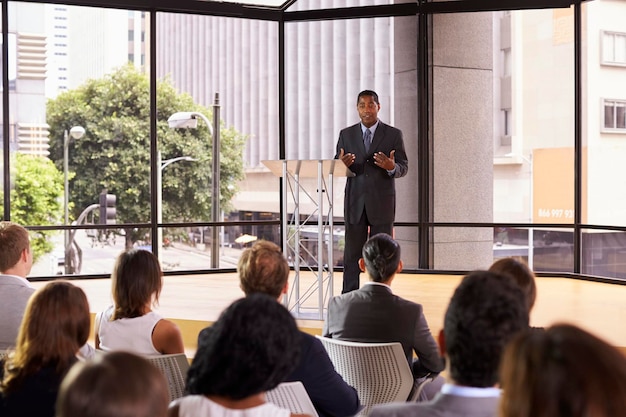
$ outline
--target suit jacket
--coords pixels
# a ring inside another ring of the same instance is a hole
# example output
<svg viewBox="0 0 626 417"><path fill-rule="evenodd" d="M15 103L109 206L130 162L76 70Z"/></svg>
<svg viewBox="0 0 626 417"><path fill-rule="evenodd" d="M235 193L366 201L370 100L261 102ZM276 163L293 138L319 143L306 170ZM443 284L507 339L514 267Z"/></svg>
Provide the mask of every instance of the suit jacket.
<svg viewBox="0 0 626 417"><path fill-rule="evenodd" d="M351 341L364 342L400 342L410 365L412 363L413 351L417 354L422 367L431 372L441 372L444 368L443 360L439 355L438 345L433 337L423 313L423 309L421 305L394 295L388 286L369 283L359 289L332 298L329 302L327 319L324 325L324 336Z"/></svg>
<svg viewBox="0 0 626 417"><path fill-rule="evenodd" d="M18 332L25 310L28 301L35 290L30 284L20 277L9 275L0 275L0 350L4 350L15 346Z"/></svg>
<svg viewBox="0 0 626 417"><path fill-rule="evenodd" d="M394 403L375 406L369 414L370 417L496 417L498 413L499 398L495 397L463 397L455 395L439 393L433 400L427 402L411 403Z"/></svg>
<svg viewBox="0 0 626 417"><path fill-rule="evenodd" d="M355 415L361 408L359 399L356 390L345 382L341 376L337 373L321 342L313 336L301 331L300 361L294 371L286 378L285 382L298 381L302 382L310 398L320 417L346 417ZM212 328L208 327L200 332L199 338L208 337Z"/></svg>
<svg viewBox="0 0 626 417"><path fill-rule="evenodd" d="M344 215L346 222L355 223L359 220L363 211L367 209L369 224L393 224L395 215L395 179L406 175L408 168L408 161L403 142L402 134L400 130L379 121L373 137L369 152L366 152L360 123L341 130L338 141L335 158L339 157L341 148L346 153L353 153L356 161L348 168L356 175L347 179L345 191ZM377 152L383 152L389 157L391 150L395 150L395 162L396 166L394 175L390 176L387 171L375 165L373 155Z"/></svg>

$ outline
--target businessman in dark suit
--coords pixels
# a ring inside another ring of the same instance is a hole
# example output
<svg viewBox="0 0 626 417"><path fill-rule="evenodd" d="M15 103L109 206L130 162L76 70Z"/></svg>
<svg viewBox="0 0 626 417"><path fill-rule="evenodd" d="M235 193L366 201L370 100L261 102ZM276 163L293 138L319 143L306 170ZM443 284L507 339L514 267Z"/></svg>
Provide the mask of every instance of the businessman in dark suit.
<svg viewBox="0 0 626 417"><path fill-rule="evenodd" d="M391 284L397 272L402 270L401 252L399 244L387 234L381 233L372 237L364 244L359 264L370 280L359 289L334 297L329 301L327 318L324 324L323 336L344 340L371 343L400 342L416 379L421 378L430 373L440 373L445 367L439 352L439 348L430 330L421 305L393 294ZM414 351L419 358L413 360ZM442 377L439 382L443 383Z"/></svg>
<svg viewBox="0 0 626 417"><path fill-rule="evenodd" d="M368 237L380 233L392 234L396 203L395 188L395 179L407 175L408 163L401 131L380 121L377 116L380 109L378 96L374 91L366 90L359 93L357 100L357 109L361 122L342 130L339 135L335 158L343 161L356 176L347 178L344 206L345 234L343 285L342 294L359 288L359 278L360 272L358 261L361 256L361 250Z"/></svg>
<svg viewBox="0 0 626 417"><path fill-rule="evenodd" d="M347 417L355 415L361 408L360 402L356 390L345 382L341 376L337 373L326 351L320 341L313 336L304 332L300 332L301 338L299 363L285 382L298 381L302 382L317 412L320 417ZM257 293L263 293L275 297L278 302L287 291L289 270L289 266L280 249L276 244L268 241L259 241L243 252L239 260L237 269L240 281L240 286L246 295ZM210 336L212 327L207 327L200 332L199 340Z"/></svg>

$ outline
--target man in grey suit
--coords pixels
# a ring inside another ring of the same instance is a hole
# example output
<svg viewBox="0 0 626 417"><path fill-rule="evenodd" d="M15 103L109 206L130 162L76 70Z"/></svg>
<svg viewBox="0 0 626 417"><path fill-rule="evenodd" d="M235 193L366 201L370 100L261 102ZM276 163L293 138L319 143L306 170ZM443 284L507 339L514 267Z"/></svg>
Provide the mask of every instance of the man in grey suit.
<svg viewBox="0 0 626 417"><path fill-rule="evenodd" d="M392 234L396 203L395 188L395 179L406 175L409 168L401 131L380 121L377 114L380 109L378 96L374 91L365 90L359 93L357 100L357 109L361 122L341 130L337 144L335 158L341 159L355 175L347 178L344 203L345 241L343 265L343 293L358 289L360 270L358 264L362 247L368 237L368 227L370 236L380 233Z"/></svg>
<svg viewBox="0 0 626 417"><path fill-rule="evenodd" d="M26 279L32 268L33 258L30 246L28 231L20 225L3 220L0 224L0 350L15 347L18 332L28 300L35 290Z"/></svg>
<svg viewBox="0 0 626 417"><path fill-rule="evenodd" d="M421 305L394 295L390 286L397 272L402 270L400 245L388 235L381 233L370 238L362 248L363 257L359 259L359 264L370 280L360 289L334 297L329 301L327 319L324 324L323 335L327 337L360 342L400 342L416 379L423 377L429 373L438 373L445 368L436 342L430 330ZM414 362L413 357L414 350L418 357Z"/></svg>
<svg viewBox="0 0 626 417"><path fill-rule="evenodd" d="M514 335L528 327L528 314L524 295L511 277L484 271L476 271L466 276L455 291L445 315L444 328L439 335L439 346L447 358L449 382L442 387L441 391L432 401L417 403L401 403L376 406L369 415L373 417L495 417L498 413L500 391L497 387L499 361L505 346Z"/></svg>

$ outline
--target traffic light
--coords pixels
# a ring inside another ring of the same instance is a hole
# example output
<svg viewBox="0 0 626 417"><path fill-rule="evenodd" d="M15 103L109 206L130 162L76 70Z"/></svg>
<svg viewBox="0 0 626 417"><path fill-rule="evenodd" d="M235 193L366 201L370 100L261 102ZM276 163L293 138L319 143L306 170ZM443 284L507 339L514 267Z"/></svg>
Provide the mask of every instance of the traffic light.
<svg viewBox="0 0 626 417"><path fill-rule="evenodd" d="M99 219L101 224L116 224L116 196L113 194L109 194L104 191L99 195L100 213Z"/></svg>

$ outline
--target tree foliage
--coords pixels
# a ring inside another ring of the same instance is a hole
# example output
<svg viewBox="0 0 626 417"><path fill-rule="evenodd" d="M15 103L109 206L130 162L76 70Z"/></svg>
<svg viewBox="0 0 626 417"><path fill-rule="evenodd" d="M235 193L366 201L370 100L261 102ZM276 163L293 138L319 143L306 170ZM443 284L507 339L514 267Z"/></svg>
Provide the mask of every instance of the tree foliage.
<svg viewBox="0 0 626 417"><path fill-rule="evenodd" d="M69 149L69 169L76 174L69 183L70 201L75 203L71 214L75 219L85 207L98 202L98 196L104 189L117 196L117 224L144 223L150 222L150 88L148 76L127 65L100 79L90 79L78 88L62 94L47 103L47 121L50 126L51 157L60 168L63 163L63 132L76 125L84 126L86 132L83 138L71 142ZM181 156L192 156L196 161L182 161L168 166L162 174L163 222L198 222L210 220L211 206L211 170L212 146L208 128L201 120L196 129L170 129L167 120L176 111L197 111L212 119L210 110L194 103L190 95L178 93L168 79L157 82L156 90L157 112L156 139L163 160ZM242 155L245 138L233 129L222 127L220 131L221 146L220 159L220 203L225 210L236 191L236 181L243 177ZM144 237L146 230L125 227L127 246Z"/></svg>
<svg viewBox="0 0 626 417"><path fill-rule="evenodd" d="M62 222L63 214L63 175L48 158L23 154L16 152L11 154L11 177L13 184L10 194L11 204L11 221L23 225L54 225ZM48 231L31 231L31 248L35 261L41 256L52 251L53 245L49 239L51 235L58 232Z"/></svg>

